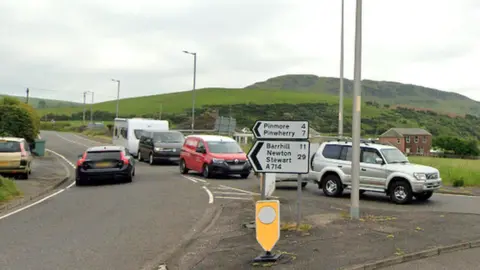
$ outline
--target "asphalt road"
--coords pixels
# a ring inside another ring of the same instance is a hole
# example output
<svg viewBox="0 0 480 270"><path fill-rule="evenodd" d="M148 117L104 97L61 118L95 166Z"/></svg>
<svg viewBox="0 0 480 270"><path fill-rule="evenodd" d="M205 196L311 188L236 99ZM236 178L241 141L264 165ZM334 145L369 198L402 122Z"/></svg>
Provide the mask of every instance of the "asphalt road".
<svg viewBox="0 0 480 270"><path fill-rule="evenodd" d="M138 162L134 183L128 184L73 187L37 205L1 220L0 225L1 242L0 247L0 269L4 270L81 269L109 269L124 270L140 269L154 260L158 259L159 255L173 249L180 241L208 211L209 203L209 196L201 186L180 176L176 167L152 166ZM46 140L48 148L64 156L73 163L86 147L98 144L71 134L51 132L42 132L41 137Z"/></svg>

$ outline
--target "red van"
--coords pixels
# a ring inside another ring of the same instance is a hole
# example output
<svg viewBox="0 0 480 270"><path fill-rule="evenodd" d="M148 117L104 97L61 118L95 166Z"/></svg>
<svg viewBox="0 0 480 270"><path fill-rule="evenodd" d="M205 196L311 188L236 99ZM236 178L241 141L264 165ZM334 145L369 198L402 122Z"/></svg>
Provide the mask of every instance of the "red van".
<svg viewBox="0 0 480 270"><path fill-rule="evenodd" d="M206 179L216 174L229 175L239 174L243 178L247 178L251 171L251 166L247 159L247 156L235 140L228 137L212 135L191 135L186 137L181 150L179 167L182 174L186 174L190 170L200 172Z"/></svg>

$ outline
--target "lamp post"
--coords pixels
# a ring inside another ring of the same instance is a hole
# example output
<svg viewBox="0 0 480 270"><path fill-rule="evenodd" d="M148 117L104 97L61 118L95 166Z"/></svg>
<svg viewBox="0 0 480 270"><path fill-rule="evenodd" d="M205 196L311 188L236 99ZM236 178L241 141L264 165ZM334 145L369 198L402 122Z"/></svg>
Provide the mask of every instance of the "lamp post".
<svg viewBox="0 0 480 270"><path fill-rule="evenodd" d="M338 115L339 119L338 124L338 135L340 138L343 137L343 126L344 96L344 0L341 0L341 30L340 53L340 70L339 87L340 85L339 94L339 110Z"/></svg>
<svg viewBox="0 0 480 270"><path fill-rule="evenodd" d="M116 111L116 118L118 118L119 114L119 103L120 87L120 80L112 79L111 79L112 81L117 82L117 94Z"/></svg>
<svg viewBox="0 0 480 270"><path fill-rule="evenodd" d="M361 118L361 71L362 49L362 0L356 0L356 16L355 39L354 71L353 107L352 114L352 155L351 200L350 214L352 219L359 219L360 215L359 204L359 186L360 164L360 140Z"/></svg>
<svg viewBox="0 0 480 270"><path fill-rule="evenodd" d="M194 133L195 117L195 97L196 79L196 67L197 57L197 53L193 52L185 51L186 50L182 51L187 54L193 55L194 59L193 81L192 98L192 117L191 130L192 134Z"/></svg>

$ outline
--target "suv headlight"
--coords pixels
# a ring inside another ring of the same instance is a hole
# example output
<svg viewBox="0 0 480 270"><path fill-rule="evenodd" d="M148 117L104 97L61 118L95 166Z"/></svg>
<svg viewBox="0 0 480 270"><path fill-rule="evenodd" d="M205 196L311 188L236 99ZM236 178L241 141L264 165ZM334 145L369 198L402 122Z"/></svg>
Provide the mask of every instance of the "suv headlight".
<svg viewBox="0 0 480 270"><path fill-rule="evenodd" d="M224 161L224 159L220 159L214 158L212 159L212 163L218 163L216 164L220 163L223 163Z"/></svg>
<svg viewBox="0 0 480 270"><path fill-rule="evenodd" d="M414 173L413 176L418 180L427 180L426 174L424 173Z"/></svg>
<svg viewBox="0 0 480 270"><path fill-rule="evenodd" d="M155 147L154 150L158 152L161 151L165 150L163 149L165 148Z"/></svg>

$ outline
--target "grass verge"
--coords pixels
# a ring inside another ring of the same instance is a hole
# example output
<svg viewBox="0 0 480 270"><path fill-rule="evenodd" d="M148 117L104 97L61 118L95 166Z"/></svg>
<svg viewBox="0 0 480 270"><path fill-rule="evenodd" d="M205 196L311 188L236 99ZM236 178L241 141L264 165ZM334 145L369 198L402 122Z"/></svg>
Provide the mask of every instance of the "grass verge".
<svg viewBox="0 0 480 270"><path fill-rule="evenodd" d="M21 195L21 193L17 188L15 184L11 179L0 176L0 203L4 202Z"/></svg>
<svg viewBox="0 0 480 270"><path fill-rule="evenodd" d="M465 186L480 186L480 160L458 159L444 158L424 157L420 157L416 156L414 157L409 157L410 162L414 163L433 167L439 170L444 185L452 185L456 181L463 181Z"/></svg>

